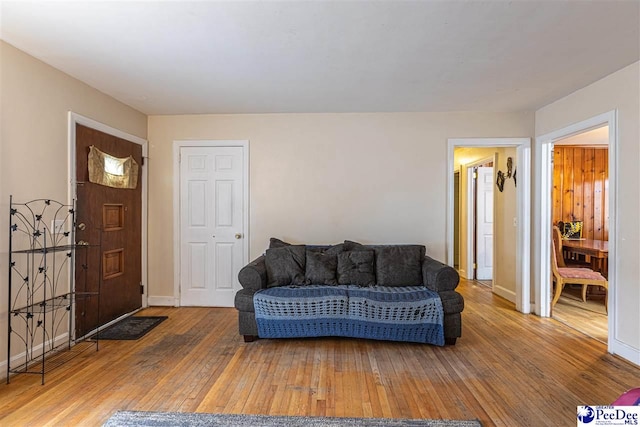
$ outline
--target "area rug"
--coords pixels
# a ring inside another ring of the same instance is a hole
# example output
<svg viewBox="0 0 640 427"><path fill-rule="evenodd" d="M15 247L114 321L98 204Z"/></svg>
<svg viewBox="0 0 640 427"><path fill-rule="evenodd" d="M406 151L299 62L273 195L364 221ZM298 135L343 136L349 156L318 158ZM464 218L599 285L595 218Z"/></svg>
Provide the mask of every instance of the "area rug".
<svg viewBox="0 0 640 427"><path fill-rule="evenodd" d="M356 418L315 417L248 415L169 412L118 411L103 424L105 427L135 426L147 427L174 426L178 427L205 426L246 427L341 427L345 426L358 427L372 426L379 427L385 426L394 427L481 427L481 423L476 420L444 420L408 419Z"/></svg>
<svg viewBox="0 0 640 427"><path fill-rule="evenodd" d="M98 333L98 338L101 340L136 340L142 337L168 317L169 316L131 316L121 320L115 324Z"/></svg>

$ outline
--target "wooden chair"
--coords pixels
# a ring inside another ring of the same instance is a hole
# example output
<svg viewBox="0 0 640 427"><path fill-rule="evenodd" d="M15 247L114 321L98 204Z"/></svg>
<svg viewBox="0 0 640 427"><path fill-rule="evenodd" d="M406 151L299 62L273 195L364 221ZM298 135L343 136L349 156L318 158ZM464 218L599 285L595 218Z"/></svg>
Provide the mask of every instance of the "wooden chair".
<svg viewBox="0 0 640 427"><path fill-rule="evenodd" d="M555 256L558 267L563 268L567 267L565 263L562 245L562 237L561 232L558 226L553 226L552 234L553 244L556 249L556 254Z"/></svg>
<svg viewBox="0 0 640 427"><path fill-rule="evenodd" d="M591 265L588 262L575 259L567 258L568 253L565 252L562 241L563 241L562 234L558 226L554 225L552 230L553 234L552 235L553 241L556 246L556 255L558 266L562 268L567 267L590 268Z"/></svg>
<svg viewBox="0 0 640 427"><path fill-rule="evenodd" d="M553 307L558 301L565 284L575 284L582 285L582 300L586 303L586 292L589 285L601 286L605 288L605 311L608 306L608 282L606 278L599 273L589 268L559 267L558 256L559 248L558 250L556 240L554 237L552 245L552 254L551 258L553 278L555 285L555 291L551 306Z"/></svg>

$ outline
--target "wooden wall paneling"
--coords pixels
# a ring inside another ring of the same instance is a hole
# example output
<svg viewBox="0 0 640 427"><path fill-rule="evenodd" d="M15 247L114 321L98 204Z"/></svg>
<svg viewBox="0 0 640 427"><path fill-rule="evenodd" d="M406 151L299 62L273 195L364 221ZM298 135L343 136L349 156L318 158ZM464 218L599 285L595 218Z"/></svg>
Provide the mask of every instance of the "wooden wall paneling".
<svg viewBox="0 0 640 427"><path fill-rule="evenodd" d="M595 171L595 149L591 148L589 149L585 149L585 154L583 158L584 164L584 181L583 192L584 196L583 201L584 212L583 223L583 237L592 236L594 235L594 193Z"/></svg>
<svg viewBox="0 0 640 427"><path fill-rule="evenodd" d="M602 240L608 240L609 236L609 180L608 182L609 173L608 164L609 166L608 157L608 150L603 150L604 160L603 158L604 166L604 174L602 180L604 188L603 195L603 199L604 213L603 211L604 231Z"/></svg>
<svg viewBox="0 0 640 427"><path fill-rule="evenodd" d="M603 148L564 146L557 146L554 151L553 202L553 222L577 220L583 221L583 238L607 240L609 232L608 225L609 214L608 197L608 150Z"/></svg>
<svg viewBox="0 0 640 427"><path fill-rule="evenodd" d="M573 196L574 192L573 185L573 148L565 148L562 153L564 166L563 169L563 183L562 206L562 210L561 221L568 221L573 220Z"/></svg>
<svg viewBox="0 0 640 427"><path fill-rule="evenodd" d="M553 210L552 215L554 225L555 224L562 219L563 181L564 162L563 161L563 151L558 148L554 148L553 189L552 195L553 199Z"/></svg>
<svg viewBox="0 0 640 427"><path fill-rule="evenodd" d="M601 240L603 239L604 232L603 213L604 215L603 203L604 183L602 178L604 173L603 166L603 153L600 151L595 154L596 178L594 182L594 205L594 231L593 238Z"/></svg>
<svg viewBox="0 0 640 427"><path fill-rule="evenodd" d="M584 179L584 168L583 155L584 149L575 148L572 150L573 158L573 198L573 202L571 215L573 220L583 220L585 215L583 203Z"/></svg>

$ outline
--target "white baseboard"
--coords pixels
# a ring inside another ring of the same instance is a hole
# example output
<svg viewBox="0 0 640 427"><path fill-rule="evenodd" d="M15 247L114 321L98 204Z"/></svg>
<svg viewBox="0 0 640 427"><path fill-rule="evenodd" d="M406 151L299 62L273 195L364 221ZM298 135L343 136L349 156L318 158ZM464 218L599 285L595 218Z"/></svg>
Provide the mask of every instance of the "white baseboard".
<svg viewBox="0 0 640 427"><path fill-rule="evenodd" d="M502 297L515 304L516 300L516 296L515 291L510 290L498 285L494 285L492 289L495 294Z"/></svg>
<svg viewBox="0 0 640 427"><path fill-rule="evenodd" d="M53 348L57 347L67 343L69 338L68 332L64 332L64 333L55 337L53 341ZM26 354L26 350L20 353L11 357L11 364L15 367L16 365L24 362ZM0 362L0 379L6 379L7 373L7 360L5 359ZM43 347L43 343L33 347L32 354L36 356L41 355ZM47 341L44 345L46 349L47 348L51 348L51 341Z"/></svg>
<svg viewBox="0 0 640 427"><path fill-rule="evenodd" d="M147 302L149 306L178 306L175 297L171 296L148 296Z"/></svg>
<svg viewBox="0 0 640 427"><path fill-rule="evenodd" d="M640 366L640 349L635 348L628 345L618 340L614 339L611 342L611 347L610 349L611 353L615 354L635 364Z"/></svg>

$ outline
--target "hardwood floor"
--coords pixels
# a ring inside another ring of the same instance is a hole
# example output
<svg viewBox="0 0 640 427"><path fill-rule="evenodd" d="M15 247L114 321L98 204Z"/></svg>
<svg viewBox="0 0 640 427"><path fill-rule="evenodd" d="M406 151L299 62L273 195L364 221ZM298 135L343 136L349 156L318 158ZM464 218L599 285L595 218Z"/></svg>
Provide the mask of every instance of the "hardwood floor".
<svg viewBox="0 0 640 427"><path fill-rule="evenodd" d="M459 288L467 300L463 318L463 336L455 346L439 347L417 344L329 338L315 339L265 340L245 344L237 332L237 317L235 309L181 308L149 308L142 312L147 315L169 315L168 319L138 341L102 341L98 352L86 351L49 373L43 387L38 376L19 375L12 378L10 385L0 385L0 426L44 425L100 425L116 410L194 411L199 412L413 418L480 419L485 426L545 426L576 425L576 406L582 404L609 404L623 392L640 384L640 368L607 353L605 345L551 319L517 313L512 304L494 295L484 286L464 281Z"/></svg>
<svg viewBox="0 0 640 427"><path fill-rule="evenodd" d="M584 303L581 298L581 289L567 286L563 291L557 304L553 309L552 317L566 325L579 331L606 344L608 340L608 319L604 304L604 296L594 297L589 298Z"/></svg>

